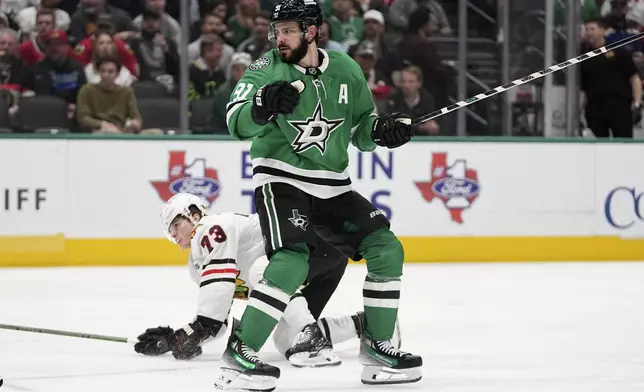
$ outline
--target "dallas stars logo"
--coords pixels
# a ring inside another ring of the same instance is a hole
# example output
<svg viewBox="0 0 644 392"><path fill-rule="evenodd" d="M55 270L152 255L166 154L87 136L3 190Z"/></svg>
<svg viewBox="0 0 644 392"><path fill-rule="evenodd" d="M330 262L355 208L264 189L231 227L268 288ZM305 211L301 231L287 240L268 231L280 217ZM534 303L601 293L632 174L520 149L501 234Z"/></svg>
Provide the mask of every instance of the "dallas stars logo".
<svg viewBox="0 0 644 392"><path fill-rule="evenodd" d="M298 131L298 135L292 143L295 153L303 152L311 148L316 148L324 155L326 148L326 144L332 132L340 126L344 121L344 119L338 119L330 120L324 117L322 106L319 101L312 116L303 121L288 121L290 125L294 127Z"/></svg>

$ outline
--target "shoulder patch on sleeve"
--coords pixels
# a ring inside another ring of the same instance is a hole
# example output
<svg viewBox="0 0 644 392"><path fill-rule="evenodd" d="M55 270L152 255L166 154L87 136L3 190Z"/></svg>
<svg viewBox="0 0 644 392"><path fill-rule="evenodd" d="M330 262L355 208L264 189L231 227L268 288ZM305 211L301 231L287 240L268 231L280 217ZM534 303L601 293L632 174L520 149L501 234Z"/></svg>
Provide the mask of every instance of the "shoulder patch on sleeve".
<svg viewBox="0 0 644 392"><path fill-rule="evenodd" d="M85 50L85 49L84 45L80 44L74 48L75 53L78 55L82 54Z"/></svg>
<svg viewBox="0 0 644 392"><path fill-rule="evenodd" d="M204 226L200 223L198 224L194 227L194 228L191 233L191 238L192 240L195 236L198 230L201 226Z"/></svg>
<svg viewBox="0 0 644 392"><path fill-rule="evenodd" d="M265 68L269 65L271 61L269 57L267 56L262 56L253 62L248 68L254 71L259 70Z"/></svg>

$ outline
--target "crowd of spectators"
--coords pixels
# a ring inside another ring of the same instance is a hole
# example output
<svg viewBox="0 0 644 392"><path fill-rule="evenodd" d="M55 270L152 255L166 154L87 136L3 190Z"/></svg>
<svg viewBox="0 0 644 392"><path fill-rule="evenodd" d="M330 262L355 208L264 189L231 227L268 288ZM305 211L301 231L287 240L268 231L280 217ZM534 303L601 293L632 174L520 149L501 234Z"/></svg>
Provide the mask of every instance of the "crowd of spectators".
<svg viewBox="0 0 644 392"><path fill-rule="evenodd" d="M272 48L268 35L270 12L276 0L0 0L0 129L5 132L32 132L50 128L67 129L76 132L116 133L125 132L158 133L178 127L180 68L183 61L189 62L189 95L192 132L227 133L225 122L225 106L231 90L250 63ZM320 30L320 46L328 50L346 51L360 65L380 111L398 110L416 114L427 113L447 103L447 73L428 37L455 34L441 5L437 0L320 0L325 22ZM190 35L186 58L181 55L180 1L189 1ZM438 135L442 130L434 121L416 128L418 134Z"/></svg>

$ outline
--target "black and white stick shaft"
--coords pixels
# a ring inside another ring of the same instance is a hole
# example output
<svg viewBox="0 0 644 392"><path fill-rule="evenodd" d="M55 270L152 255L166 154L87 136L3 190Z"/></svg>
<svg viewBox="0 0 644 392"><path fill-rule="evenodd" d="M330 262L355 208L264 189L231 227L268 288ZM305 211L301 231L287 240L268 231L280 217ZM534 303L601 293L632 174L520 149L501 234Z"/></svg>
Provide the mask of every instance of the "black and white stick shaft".
<svg viewBox="0 0 644 392"><path fill-rule="evenodd" d="M30 332L37 333L64 336L108 341L133 344L137 342L137 339L122 337L108 336L88 333L67 331L42 328L37 328L25 326L4 324L0 324L0 329Z"/></svg>
<svg viewBox="0 0 644 392"><path fill-rule="evenodd" d="M497 87L488 91L476 95L415 119L413 119L412 124L419 124L431 120L488 98L511 89L518 86L535 80L547 75L561 70L573 65L603 54L610 51L638 40L644 37L644 31L640 33L594 50L545 69Z"/></svg>

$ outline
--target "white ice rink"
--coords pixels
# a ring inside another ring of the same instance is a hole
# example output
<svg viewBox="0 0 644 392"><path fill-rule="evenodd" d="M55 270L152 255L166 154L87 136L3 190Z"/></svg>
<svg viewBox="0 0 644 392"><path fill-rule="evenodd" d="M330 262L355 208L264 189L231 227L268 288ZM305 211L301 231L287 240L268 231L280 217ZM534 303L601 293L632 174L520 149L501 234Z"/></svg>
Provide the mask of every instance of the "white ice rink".
<svg viewBox="0 0 644 392"><path fill-rule="evenodd" d="M404 390L442 392L644 392L644 263L533 263L528 264L450 264L406 265L400 314L403 333L403 348L424 356L424 377L419 383L393 387L364 386L359 380L360 368L357 362L357 341L338 346L337 350L344 362L340 367L321 369L294 369L283 360L269 341L261 357L283 368L277 391L330 391L334 392ZM192 284L184 267L165 268L0 269L0 323L133 337L147 328L161 325L182 326L194 317L196 288ZM214 370L217 366L224 340L205 346L204 355L190 362L178 362L170 355L152 358L136 354L129 344L0 330L0 376L5 380L0 391L85 392L140 392L213 391ZM338 315L355 311L361 307L361 287L366 267L352 264L325 313ZM239 316L243 307L237 304L232 314Z"/></svg>

